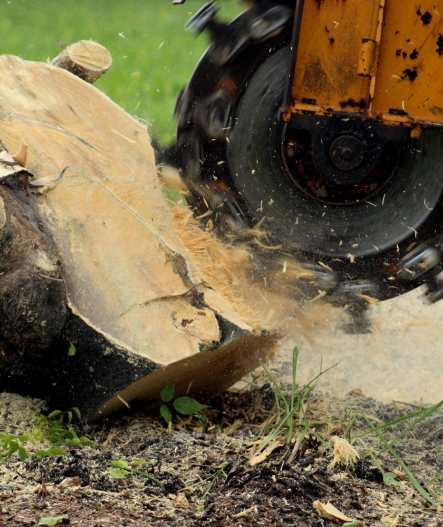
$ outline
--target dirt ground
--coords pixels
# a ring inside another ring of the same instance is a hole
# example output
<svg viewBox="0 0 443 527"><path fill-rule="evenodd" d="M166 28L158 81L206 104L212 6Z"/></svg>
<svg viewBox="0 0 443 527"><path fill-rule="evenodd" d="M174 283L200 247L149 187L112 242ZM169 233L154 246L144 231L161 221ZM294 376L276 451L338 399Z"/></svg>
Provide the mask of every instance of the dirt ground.
<svg viewBox="0 0 443 527"><path fill-rule="evenodd" d="M278 448L262 463L252 467L247 463L264 439L260 434L263 424L275 408L273 391L261 378L246 390L227 392L207 402L212 408L204 411L205 420L175 420L171 434L157 415L127 414L78 431L96 441L97 446L69 451L67 455L21 461L15 458L0 462L0 526L17 527L37 525L45 517L66 516L65 524L91 526L289 526L333 526L333 521L321 518L313 505L314 501L329 502L350 518L367 527L427 527L443 525L443 514L419 495L391 455L383 454L380 460L383 469L397 475L398 486L385 486L381 472L371 462L367 449L381 449L377 439L367 435L367 448L359 448L360 459L353 468L342 466L329 469L330 455L313 436L304 444L302 457L289 462L290 450L285 446ZM314 430L325 439L342 434L358 408L376 425L414 411L416 407L398 403L385 404L363 395L357 390L342 397L317 391L309 400L306 410L308 418L318 421L327 420L330 425L317 425ZM431 480L443 473L443 412L438 411L420 424L396 444L396 449L420 483L425 484L436 502L441 498L438 479ZM0 397L0 432L18 435L31 428L37 413L44 408L44 402L4 393ZM134 472L122 480L111 477L108 464L116 460L126 460L132 467L137 459L138 469L156 478L162 486ZM359 418L352 430L353 435L369 427ZM406 426L403 422L385 434L387 438L393 437ZM38 444L27 450L41 448Z"/></svg>

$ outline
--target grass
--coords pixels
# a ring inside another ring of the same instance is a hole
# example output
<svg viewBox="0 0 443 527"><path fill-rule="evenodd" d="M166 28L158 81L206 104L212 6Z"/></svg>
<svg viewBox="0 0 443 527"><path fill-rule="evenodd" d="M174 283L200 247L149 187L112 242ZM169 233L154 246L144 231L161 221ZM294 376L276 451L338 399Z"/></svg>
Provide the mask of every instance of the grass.
<svg viewBox="0 0 443 527"><path fill-rule="evenodd" d="M95 85L126 110L148 122L152 134L163 144L169 144L174 140L175 126L172 116L176 98L181 88L189 78L208 42L205 36L197 38L185 31L184 27L187 20L205 3L201 0L188 0L185 5L172 6L172 0L65 0L61 2L42 0L5 0L2 5L0 54L15 54L27 60L45 61L56 56L62 48L55 41L75 42L82 39L93 39L108 48L113 58L113 66ZM221 0L221 18L231 19L242 9L235 0Z"/></svg>
<svg viewBox="0 0 443 527"><path fill-rule="evenodd" d="M427 484L427 488L419 482L403 460L393 448L395 443L413 431L417 425L437 411L443 406L443 400L429 408L424 408L375 427L367 416L360 410L356 411L344 432L344 436L350 445L357 442L364 446L369 452L370 457L383 476L384 484L390 486L398 484L395 473L385 472L378 458L385 452L389 452L397 462L417 492L433 507L440 511L440 505L427 490L432 489L435 494L440 494L440 488L435 489L433 485L442 475L437 476ZM289 397L285 394L268 368L262 365L265 372L272 384L274 392L276 412L267 422L261 433L265 437L257 452L263 452L268 445L279 442L292 446L292 452L287 461L291 462L302 450L303 444L312 436L329 451L333 451L333 447L316 432L315 427L327 424L327 422L311 421L307 419L305 410L309 396L316 387L322 375L334 366L322 371L309 382L305 387L299 388L296 383L297 367L300 351L300 347L295 347L292 356L292 382ZM382 433L400 422L413 420L405 429L388 441ZM374 435L379 439L381 447L378 452L370 449L362 438L369 435ZM359 417L368 425L369 429L352 436L352 431ZM266 458L262 455L261 462Z"/></svg>
<svg viewBox="0 0 443 527"><path fill-rule="evenodd" d="M305 408L308 398L317 385L322 375L335 366L335 365L321 372L315 377L304 387L299 389L296 381L298 360L301 348L296 346L293 351L292 358L292 380L290 397L287 398L271 373L265 365L261 365L272 384L274 392L276 408L276 413L274 417L266 423L265 429L263 431L266 435L265 440L261 446L260 451L265 449L269 444L277 439L284 433L286 445L290 445L295 442L291 455L291 460L297 455L302 444L309 435L312 435L328 449L333 450L315 431L315 427L326 423L321 422L309 422L306 417Z"/></svg>

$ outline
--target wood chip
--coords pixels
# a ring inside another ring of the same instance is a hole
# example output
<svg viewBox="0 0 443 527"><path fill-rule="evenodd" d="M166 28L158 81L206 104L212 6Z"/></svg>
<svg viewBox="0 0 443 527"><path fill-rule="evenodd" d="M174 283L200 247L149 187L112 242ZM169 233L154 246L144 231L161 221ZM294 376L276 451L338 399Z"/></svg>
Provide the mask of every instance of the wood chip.
<svg viewBox="0 0 443 527"><path fill-rule="evenodd" d="M190 506L185 494L179 492L176 496L174 500L174 503L175 507L180 508L189 508L189 506Z"/></svg>
<svg viewBox="0 0 443 527"><path fill-rule="evenodd" d="M338 510L335 506L330 503L324 504L317 500L313 502L313 505L321 517L341 524L348 522L353 522L355 520L347 516Z"/></svg>
<svg viewBox="0 0 443 527"><path fill-rule="evenodd" d="M65 487L63 488L81 486L83 482L83 480L79 477L77 476L73 476L75 477L67 477L62 480L59 484L60 487Z"/></svg>
<svg viewBox="0 0 443 527"><path fill-rule="evenodd" d="M265 450L264 450L259 454L250 459L248 463L250 466L254 466L266 460L271 454L274 450L284 445L283 444L280 440L275 440L268 445Z"/></svg>

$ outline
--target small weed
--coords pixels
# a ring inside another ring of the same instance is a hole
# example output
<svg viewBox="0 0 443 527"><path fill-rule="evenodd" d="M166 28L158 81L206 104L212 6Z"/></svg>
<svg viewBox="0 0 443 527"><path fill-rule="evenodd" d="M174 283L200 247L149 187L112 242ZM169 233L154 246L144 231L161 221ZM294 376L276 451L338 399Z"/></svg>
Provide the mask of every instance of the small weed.
<svg viewBox="0 0 443 527"><path fill-rule="evenodd" d="M159 480L145 472L139 470L135 468L131 468L129 464L124 460L114 460L107 464L109 468L109 474L114 478L118 479L122 479L126 478L129 474L136 474L148 479L152 481L161 488L164 489L163 484ZM136 459L132 461L134 466L139 466L145 462Z"/></svg>
<svg viewBox="0 0 443 527"><path fill-rule="evenodd" d="M356 437L362 444L366 446L361 437L370 433L375 433L383 446L382 450L376 454L372 453L371 457L376 465L381 471L383 475L384 483L388 485L395 485L395 475L383 471L377 459L384 451L389 451L399 464L403 471L410 481L413 486L420 495L433 506L438 507L439 505L430 495L427 491L418 481L402 459L391 446L396 442L421 421L424 419L423 415L429 416L432 412L437 410L443 403L442 401L430 409L425 409L421 411L413 413L380 426L375 427L367 416L361 412L357 412L366 422L371 430ZM384 436L382 430L399 422L419 415L420 413L423 414L410 425L404 431L388 442Z"/></svg>
<svg viewBox="0 0 443 527"><path fill-rule="evenodd" d="M79 437L74 429L69 426L75 416L79 420L81 420L81 414L77 407L73 407L63 412L59 410L52 411L48 416L37 416L37 430L41 430L45 438L48 441L53 445L61 445L68 446L72 448L82 448L85 446L93 446L96 444L86 437L83 436Z"/></svg>
<svg viewBox="0 0 443 527"><path fill-rule="evenodd" d="M183 415L198 415L200 411L210 407L200 403L195 399L190 397L184 396L177 398L173 401L175 390L175 383L171 383L162 390L160 396L163 403L159 410L160 414L169 426L172 422L173 415L171 407L177 412Z"/></svg>
<svg viewBox="0 0 443 527"><path fill-rule="evenodd" d="M10 459L16 452L21 461L25 461L30 456L26 446L37 442L50 443L52 446L48 449L39 449L32 457L39 458L61 455L65 455L67 452L57 447L62 446L68 446L72 448L81 448L85 446L93 446L95 443L86 437L79 437L75 431L69 426L75 415L80 421L81 417L80 411L74 407L64 412L57 410L49 414L48 416L40 415L36 417L36 424L29 432L17 437L11 434L0 434L0 461L4 459ZM65 420L69 424L63 424Z"/></svg>
<svg viewBox="0 0 443 527"><path fill-rule="evenodd" d="M321 372L315 377L304 387L299 389L296 382L298 357L300 353L301 348L296 346L293 351L292 360L292 382L289 400L285 395L272 374L265 365L261 365L272 384L275 397L276 413L266 424L262 432L266 437L263 443L260 447L259 451L263 451L268 445L285 436L285 441L287 445L294 444L290 458L291 462L299 452L304 441L309 437L315 437L326 449L331 451L332 447L321 438L315 431L315 427L327 423L318 421L312 422L307 420L306 415L307 399L317 385L321 376L335 366L335 365Z"/></svg>
<svg viewBox="0 0 443 527"><path fill-rule="evenodd" d="M426 488L432 493L439 495L443 495L443 488L435 486L435 483L443 478L443 474L438 474L440 475L435 476L428 481L426 485Z"/></svg>
<svg viewBox="0 0 443 527"><path fill-rule="evenodd" d="M9 434L0 434L0 461L5 458L10 459L15 452L18 452L19 457L21 461L25 461L28 456L27 451L24 445L29 439L28 435L24 434L17 438L13 435Z"/></svg>
<svg viewBox="0 0 443 527"><path fill-rule="evenodd" d="M182 491L192 488L201 487L207 483L208 484L202 494L203 501L208 496L212 489L221 476L226 480L229 474L226 474L226 470L230 463L225 463L215 469L217 470L209 476L182 489ZM204 510L204 504L199 507L198 511L201 512Z"/></svg>

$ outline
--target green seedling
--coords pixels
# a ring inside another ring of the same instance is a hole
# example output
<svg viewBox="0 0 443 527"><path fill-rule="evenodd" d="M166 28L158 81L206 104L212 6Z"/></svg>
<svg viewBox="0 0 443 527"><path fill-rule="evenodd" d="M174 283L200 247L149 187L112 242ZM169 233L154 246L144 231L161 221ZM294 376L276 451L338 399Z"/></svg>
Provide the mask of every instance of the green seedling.
<svg viewBox="0 0 443 527"><path fill-rule="evenodd" d="M77 350L75 346L72 342L70 342L70 346L68 352L68 356L75 356L77 351Z"/></svg>
<svg viewBox="0 0 443 527"><path fill-rule="evenodd" d="M363 447L367 449L372 460L377 469L381 472L383 479L384 485L389 486L396 486L400 484L397 480L397 476L393 473L385 471L382 467L376 456L370 450L367 444L360 438L357 439L363 446Z"/></svg>
<svg viewBox="0 0 443 527"><path fill-rule="evenodd" d="M443 474L438 474L440 475L435 476L428 481L426 485L426 489L427 488L432 492L439 495L443 495L443 488L437 487L436 488L435 483L443 478Z"/></svg>
<svg viewBox="0 0 443 527"><path fill-rule="evenodd" d="M78 437L77 433L69 425L74 418L82 419L79 409L74 407L64 412L58 410L54 411L47 416L42 415L36 416L36 424L29 432L17 437L11 434L0 434L0 461L4 459L11 459L16 452L21 461L25 461L29 456L27 445L37 442L44 442L53 445L48 449L39 449L32 457L39 458L61 455L66 455L65 451L57 447L64 446L68 446L72 448L82 448L85 446L92 446L96 444L86 437ZM67 420L67 424L63 423Z"/></svg>
<svg viewBox="0 0 443 527"><path fill-rule="evenodd" d="M223 476L226 481L227 475L225 471L229 464L227 463L219 467L215 473L208 478L207 477L206 481L209 480L209 484L208 486L203 493L202 497L203 501L208 495L220 477Z"/></svg>
<svg viewBox="0 0 443 527"><path fill-rule="evenodd" d="M84 436L79 437L74 429L70 425L74 417L81 421L81 414L78 408L73 407L63 412L59 410L52 411L48 416L38 416L36 429L41 431L45 439L53 445L61 445L68 446L72 448L82 448L86 446L93 446L96 444L88 438Z"/></svg>
<svg viewBox="0 0 443 527"><path fill-rule="evenodd" d="M333 448L319 436L314 427L327 423L320 421L308 421L305 414L305 405L308 397L316 387L321 376L336 365L321 372L303 388L299 389L296 382L297 366L300 348L295 346L292 358L292 383L290 397L286 397L270 371L263 364L262 366L273 387L275 398L276 414L269 419L262 430L262 434L267 434L264 441L259 450L263 451L270 443L285 435L286 444L295 443L289 461L293 460L305 440L310 436L314 437L330 452ZM357 441L368 448L363 439L366 435L376 433L382 444L382 449L377 453L370 453L373 463L381 472L384 484L388 486L398 485L397 476L383 469L378 459L381 454L387 451L392 454L418 493L434 507L438 507L437 503L418 481L392 446L426 418L443 406L443 400L431 407L419 410L376 427L371 422L361 411L355 412L343 436L351 442ZM405 430L389 441L384 436L382 431L399 423L414 418L415 419ZM351 430L359 416L363 418L369 426L369 430L351 438ZM438 495L442 489L433 489Z"/></svg>
<svg viewBox="0 0 443 527"><path fill-rule="evenodd" d="M199 403L196 399L185 396L179 397L174 400L175 386L175 382L168 385L161 391L160 396L163 403L159 410L160 414L168 425L172 422L173 415L171 407L177 412L183 415L196 415L202 410L209 407L209 406Z"/></svg>
<svg viewBox="0 0 443 527"><path fill-rule="evenodd" d="M22 435L18 438L11 434L0 434L0 460L5 459L3 458L11 459L12 455L17 452L21 461L25 461L27 459L28 455L27 451L24 445L29 439L29 436L25 434Z"/></svg>
<svg viewBox="0 0 443 527"><path fill-rule="evenodd" d="M136 474L141 476L152 481L161 488L165 488L159 480L147 473L131 467L125 460L114 460L107 464L109 468L109 473L111 477L118 479L122 479L126 478L129 474ZM134 460L133 464L138 467L139 465L145 463L138 460Z"/></svg>
<svg viewBox="0 0 443 527"><path fill-rule="evenodd" d="M182 491L197 487L201 487L207 483L209 483L205 488L202 494L203 501L209 494L215 484L216 484L220 477L222 477L226 480L227 476L226 469L229 465L229 463L225 463L217 468L215 472L209 476L205 478L195 482L182 489ZM204 508L204 505L201 505L197 511L202 512Z"/></svg>

